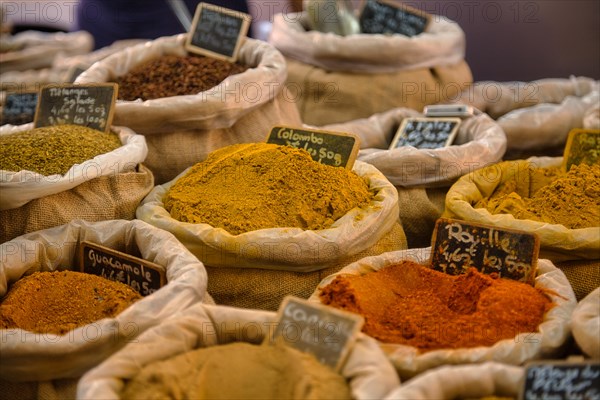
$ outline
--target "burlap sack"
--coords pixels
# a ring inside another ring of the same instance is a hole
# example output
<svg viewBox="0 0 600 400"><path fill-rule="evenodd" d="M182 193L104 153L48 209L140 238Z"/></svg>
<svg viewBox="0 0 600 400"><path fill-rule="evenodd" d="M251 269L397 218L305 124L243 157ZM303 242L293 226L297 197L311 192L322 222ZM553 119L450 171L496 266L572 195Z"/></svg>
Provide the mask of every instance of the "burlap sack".
<svg viewBox="0 0 600 400"><path fill-rule="evenodd" d="M412 379L393 391L387 396L385 400L428 400L433 399L442 400L465 399L498 398L518 398L520 389L525 379L525 372L523 367L507 365L494 362L486 362L477 365L443 366L426 372Z"/></svg>
<svg viewBox="0 0 600 400"><path fill-rule="evenodd" d="M429 351L425 353L419 353L418 349L411 346L379 343L393 363L402 379L409 378L432 368L447 364L462 364L479 363L491 360L514 365L519 365L530 360L555 356L561 353L570 336L570 322L572 313L576 305L576 300L572 289L564 274L547 259L539 259L535 287L548 290L547 294L555 305L546 314L536 333L521 333L514 338L501 340L490 347L481 347ZM414 249L386 253L379 256L368 257L349 265L338 272L324 279L320 284L309 300L319 302L319 293L326 286L338 275L363 275L398 263L403 260L410 260L423 264L428 264L432 250L430 248Z"/></svg>
<svg viewBox="0 0 600 400"><path fill-rule="evenodd" d="M397 221L398 207L396 190L382 174L371 165L356 161L353 167L354 172L368 181L370 190L376 193L368 207L353 209L333 223L328 229L316 230L304 230L300 228L276 228L264 229L233 235L223 229L204 224L183 223L171 217L164 207L163 198L175 181L186 173L185 171L176 179L163 185L156 186L143 201L136 213L137 217L153 225L171 232L205 264L214 267L230 267L270 269L300 272L310 272L325 268L374 245L388 232Z"/></svg>
<svg viewBox="0 0 600 400"><path fill-rule="evenodd" d="M358 34L346 36L307 30L307 13L287 13L275 15L269 41L284 54L288 62L287 96L295 100L304 123L317 126L363 118L398 107L406 107L421 111L425 105L446 101L458 95L473 80L470 69L464 60L465 44L464 33L457 24L442 17L435 15L427 32L411 38L400 35L386 35Z"/></svg>
<svg viewBox="0 0 600 400"><path fill-rule="evenodd" d="M577 344L585 354L594 359L600 359L600 337L598 334L600 331L600 287L597 287L596 289L579 302L572 315L572 329L574 338Z"/></svg>
<svg viewBox="0 0 600 400"><path fill-rule="evenodd" d="M594 260L573 260L554 263L556 266L562 270L571 284L577 299L579 302L594 290L600 286L600 259L596 259Z"/></svg>
<svg viewBox="0 0 600 400"><path fill-rule="evenodd" d="M480 113L464 120L459 126L457 135L452 146L435 149L418 149L411 146L399 147L389 151L394 134L404 118L423 116L407 108L397 108L381 113L372 115L368 118L351 121L345 123L325 125L324 129L344 131L356 134L361 139L361 149L358 156L359 160L373 165L384 174L389 181L396 186L407 187L431 187L448 186L458 178L471 171L498 162L503 156L506 145L506 137L499 125L488 116Z"/></svg>
<svg viewBox="0 0 600 400"><path fill-rule="evenodd" d="M477 82L465 89L460 95L453 98L452 102L470 105L488 114L494 119L498 119L514 110L531 107L540 104L559 104L569 97L581 98L598 89L598 82L590 78L573 76L569 79L542 79L530 82L507 82L485 81Z"/></svg>
<svg viewBox="0 0 600 400"><path fill-rule="evenodd" d="M270 270L256 268L214 267L206 266L209 279L208 286L208 291L214 297L216 304L245 308L249 308L274 311L278 309L285 296L292 295L306 299L312 294L317 286L325 277L338 271L348 264L365 257L381 254L385 252L406 249L408 245L401 224L396 223L377 243L355 255L348 257L333 265L321 270L310 272L301 272Z"/></svg>
<svg viewBox="0 0 600 400"><path fill-rule="evenodd" d="M427 150L406 147L388 150L394 135L404 118L423 116L412 110L404 108L398 108L383 113L375 114L367 118L337 124L325 125L324 129L352 132L360 138L362 149L359 153L358 159L376 166L396 187L398 191L400 210L399 217L407 237L409 248L429 247L434 224L443 212L446 192L451 183L461 176L476 169L499 161L504 153L506 139L502 129L486 115L481 114L465 120L461 125L454 145L446 148Z"/></svg>
<svg viewBox="0 0 600 400"><path fill-rule="evenodd" d="M139 163L144 161L148 151L144 136L137 134L128 128L112 126L111 130L118 135L122 145L118 148L107 153L101 154L80 164L75 164L62 176L58 174L46 176L28 170L14 171L0 170L0 187L2 194L0 201L0 210L14 209L22 206L31 201L67 191L96 178L134 171ZM0 127L0 136L9 135L33 129L33 123L16 126L8 125Z"/></svg>
<svg viewBox="0 0 600 400"><path fill-rule="evenodd" d="M203 265L170 234L155 228L141 221L129 221L117 220L94 223L78 220L62 226L27 234L0 245L0 257L2 264L0 271L0 296L4 296L12 283L35 271L78 270L78 246L81 241L89 241L131 254L140 253L141 257L164 267L166 274L167 285L135 303L114 318L108 318L75 329L64 335L38 334L15 328L0 330L2 337L2 356L0 360L0 373L3 379L14 381L32 381L78 377L129 342L135 340L140 333L177 312L201 301L206 291L207 278Z"/></svg>
<svg viewBox="0 0 600 400"><path fill-rule="evenodd" d="M502 182L515 180L520 174L525 177L531 167L542 167L561 166L562 158L539 157L527 160L509 161L487 167L473 172L460 178L449 190L446 199L444 217L454 218L507 228L522 230L535 233L540 237L540 257L548 258L556 262L578 259L600 259L600 231L597 227L578 229L568 229L564 225L552 224L530 220L522 220L514 218L512 214L501 214L493 215L485 208L472 208L480 199L489 197Z"/></svg>
<svg viewBox="0 0 600 400"><path fill-rule="evenodd" d="M247 38L239 51L238 62L252 68L240 74L232 75L214 88L194 95L178 96L142 101L116 101L115 124L125 125L146 136L149 148L146 164L154 174L157 183L161 184L172 179L186 168L204 159L212 151L231 144L264 141L271 127L278 124L301 125L300 118L293 102L285 97L282 89L287 75L285 60L279 52L267 43ZM185 55L184 43L186 34L162 38L125 49L97 62L77 78L76 83L88 83L112 81L144 62L166 55Z"/></svg>
<svg viewBox="0 0 600 400"><path fill-rule="evenodd" d="M211 306L198 304L179 313L169 320L140 336L136 343L130 343L126 348L83 376L78 385L77 392L77 399L118 399L124 386L124 381L133 377L147 364L172 357L197 348L207 347L236 342L261 343L268 334L276 320L276 313L252 310L244 310L220 306ZM375 341L360 334L340 372L346 379L350 386L354 399L380 399L397 387L399 382L394 370L378 347Z"/></svg>
<svg viewBox="0 0 600 400"><path fill-rule="evenodd" d="M118 219L130 220L134 219L136 210L143 198L152 190L154 183L152 173L140 163L137 168L133 171L99 177L83 183L72 189L59 193L34 200L18 208L0 211L0 242L5 242L23 234L53 227L67 223L75 219L83 219L91 222Z"/></svg>
<svg viewBox="0 0 600 400"><path fill-rule="evenodd" d="M55 33L49 33L34 31L25 31L12 36L3 36L0 42L0 46L8 52L3 51L0 57L0 68L3 73L11 71L21 71L31 69L35 69L46 68L51 66L55 57L61 53L66 56L69 56L88 53L93 49L93 39L92 35L85 31L81 31L66 33L61 32Z"/></svg>

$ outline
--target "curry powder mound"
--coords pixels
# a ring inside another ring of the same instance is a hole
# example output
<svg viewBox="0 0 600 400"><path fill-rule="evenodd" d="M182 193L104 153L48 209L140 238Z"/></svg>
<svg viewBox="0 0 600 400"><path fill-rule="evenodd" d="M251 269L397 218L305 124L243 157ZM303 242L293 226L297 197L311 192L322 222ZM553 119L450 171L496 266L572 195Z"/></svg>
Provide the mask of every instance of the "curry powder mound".
<svg viewBox="0 0 600 400"><path fill-rule="evenodd" d="M118 136L112 132L108 134L97 130L82 126L65 124L38 128L7 135L0 136L0 170L12 171L16 172L24 170L33 171L45 176L57 174L64 175L74 165L92 159L96 156L110 152L118 148L122 145Z"/></svg>
<svg viewBox="0 0 600 400"><path fill-rule="evenodd" d="M97 276L73 271L55 271L53 272L36 272L15 282L0 303L0 329L18 328L37 333L63 334L78 327L106 318L114 317L136 301L141 299L141 295L127 285Z"/></svg>
<svg viewBox="0 0 600 400"><path fill-rule="evenodd" d="M600 164L589 165L585 164L572 165L568 173L562 173L556 168L535 168L528 173L517 174L515 180L508 181L499 186L489 198L483 199L476 204L474 208L485 208L493 214L508 213L519 219L526 219L555 224L560 224L570 229L576 229L600 226Z"/></svg>
<svg viewBox="0 0 600 400"><path fill-rule="evenodd" d="M326 229L354 207L368 207L374 195L369 189L368 182L353 172L343 168L316 163L305 150L265 143L231 145L211 153L205 161L197 164L171 186L164 198L164 206L173 218L187 223L205 223L218 228L222 228L235 235L260 229L294 227L310 230Z"/></svg>
<svg viewBox="0 0 600 400"><path fill-rule="evenodd" d="M552 307L552 302L541 290L524 283L483 274L472 268L465 274L453 276L442 273L411 261L404 262L361 276L338 276L321 291L320 298L324 304L360 314L365 318L363 332L385 343L403 344L415 347L423 352L440 349L463 348L490 346L503 339L511 339L522 332L536 332L543 321L545 313Z"/></svg>

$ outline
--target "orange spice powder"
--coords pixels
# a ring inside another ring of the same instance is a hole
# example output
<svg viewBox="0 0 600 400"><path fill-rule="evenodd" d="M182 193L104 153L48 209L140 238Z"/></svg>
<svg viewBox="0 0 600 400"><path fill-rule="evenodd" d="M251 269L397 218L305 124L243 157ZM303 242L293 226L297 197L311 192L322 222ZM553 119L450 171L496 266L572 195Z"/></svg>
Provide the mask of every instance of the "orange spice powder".
<svg viewBox="0 0 600 400"><path fill-rule="evenodd" d="M383 342L413 346L424 352L439 349L490 346L503 339L514 338L518 333L536 332L546 313L552 306L552 302L541 290L520 282L483 274L473 269L462 275L456 276L447 275L411 261L405 261L375 272L360 276L338 276L319 294L324 304L360 314L365 318L363 332Z"/></svg>

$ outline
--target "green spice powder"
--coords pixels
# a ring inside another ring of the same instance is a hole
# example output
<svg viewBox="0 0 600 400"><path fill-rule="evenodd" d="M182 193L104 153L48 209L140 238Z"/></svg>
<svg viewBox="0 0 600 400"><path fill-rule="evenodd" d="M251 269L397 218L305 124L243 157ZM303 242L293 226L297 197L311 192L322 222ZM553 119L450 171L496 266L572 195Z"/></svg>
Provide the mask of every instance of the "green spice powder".
<svg viewBox="0 0 600 400"><path fill-rule="evenodd" d="M110 152L121 146L121 141L115 133L106 133L86 127L75 125L57 125L53 126L38 128L13 134L0 136L0 170L15 171L27 170L39 173L46 176L57 174L64 175L74 165L91 159L98 155Z"/></svg>

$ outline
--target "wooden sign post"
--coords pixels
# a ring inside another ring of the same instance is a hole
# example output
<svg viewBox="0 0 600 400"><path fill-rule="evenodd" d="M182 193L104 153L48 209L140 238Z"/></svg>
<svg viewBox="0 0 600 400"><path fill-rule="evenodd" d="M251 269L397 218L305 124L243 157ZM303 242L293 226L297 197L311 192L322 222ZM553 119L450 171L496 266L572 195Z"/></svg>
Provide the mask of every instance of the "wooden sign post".
<svg viewBox="0 0 600 400"><path fill-rule="evenodd" d="M354 135L347 133L318 130L308 130L304 128L299 128L284 126L275 126L271 130L267 139L267 143L272 143L282 145L286 145L306 150L315 161L328 165L351 169L357 156L360 145L359 139Z"/></svg>
<svg viewBox="0 0 600 400"><path fill-rule="evenodd" d="M34 119L38 101L38 92L15 92L11 93L7 93L5 101L2 110L2 125L8 124L15 125L19 125L32 122Z"/></svg>
<svg viewBox="0 0 600 400"><path fill-rule="evenodd" d="M117 97L118 85L114 83L106 83L108 84L86 85L67 84L58 86L54 85L45 86L41 89L35 116L34 124L36 128L40 127L67 124L84 126L108 133L114 116L114 105Z"/></svg>
<svg viewBox="0 0 600 400"><path fill-rule="evenodd" d="M336 371L340 369L364 323L362 316L291 296L287 296L283 301L278 312L277 323L271 337L265 339L271 344L281 342L299 350L314 355L321 363L330 367Z"/></svg>
<svg viewBox="0 0 600 400"><path fill-rule="evenodd" d="M539 253L539 238L535 234L523 231L498 228L493 226L457 220L440 218L436 222L432 238L431 265L433 269L452 275L458 275L464 273L470 268L475 268L481 272L487 274L496 273L501 277L515 280L530 284L534 283L537 267L537 261Z"/></svg>
<svg viewBox="0 0 600 400"><path fill-rule="evenodd" d="M572 129L569 133L563 156L563 167L564 171L568 172L571 166L583 163L591 165L600 163L600 130L582 129Z"/></svg>
<svg viewBox="0 0 600 400"><path fill-rule="evenodd" d="M390 145L390 149L393 149L404 146L411 146L421 149L433 149L446 147L451 145L454 140L462 119L455 117L434 117L430 118L404 118Z"/></svg>
<svg viewBox="0 0 600 400"><path fill-rule="evenodd" d="M431 15L427 13L404 4L390 1L380 0L366 0L363 4L359 20L362 33L373 34L400 34L410 37L418 35L426 31L431 19Z"/></svg>
<svg viewBox="0 0 600 400"><path fill-rule="evenodd" d="M96 244L84 241L80 245L80 271L86 273L96 275L113 281L117 281L125 284L131 287L143 296L151 294L166 284L165 271L164 267L140 258L136 257Z"/></svg>
<svg viewBox="0 0 600 400"><path fill-rule="evenodd" d="M185 45L186 50L192 53L203 55L235 62L244 37L246 36L251 20L251 16L244 13L213 5L206 3L200 3L197 8L194 17Z"/></svg>

